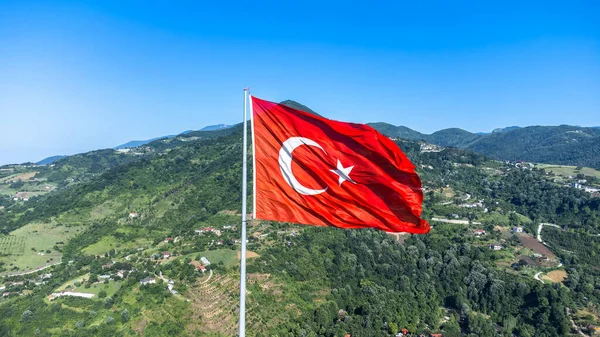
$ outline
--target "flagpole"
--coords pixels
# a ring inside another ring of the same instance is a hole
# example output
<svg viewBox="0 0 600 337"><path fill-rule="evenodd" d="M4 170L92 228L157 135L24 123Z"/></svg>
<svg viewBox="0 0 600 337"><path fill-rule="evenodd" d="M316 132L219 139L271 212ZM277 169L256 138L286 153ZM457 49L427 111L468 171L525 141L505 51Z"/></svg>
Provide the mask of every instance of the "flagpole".
<svg viewBox="0 0 600 337"><path fill-rule="evenodd" d="M242 180L243 178L242 187L242 229L241 240L240 269L240 295L239 318L239 337L245 337L245 308L246 286L246 224L247 216L246 212L247 192L247 112L248 88L244 88L243 121L243 165Z"/></svg>

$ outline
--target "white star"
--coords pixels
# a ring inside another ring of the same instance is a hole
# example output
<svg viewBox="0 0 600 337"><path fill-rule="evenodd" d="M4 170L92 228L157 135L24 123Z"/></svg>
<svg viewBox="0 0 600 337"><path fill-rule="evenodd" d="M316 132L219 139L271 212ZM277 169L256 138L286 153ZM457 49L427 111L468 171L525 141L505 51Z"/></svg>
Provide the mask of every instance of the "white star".
<svg viewBox="0 0 600 337"><path fill-rule="evenodd" d="M339 183L340 187L341 185L344 181L348 181L354 184L356 184L356 182L354 181L349 177L350 173L354 166L351 166L344 168L341 163L339 159L338 158L337 165L337 169L333 170L329 170L331 171L338 175L339 175Z"/></svg>

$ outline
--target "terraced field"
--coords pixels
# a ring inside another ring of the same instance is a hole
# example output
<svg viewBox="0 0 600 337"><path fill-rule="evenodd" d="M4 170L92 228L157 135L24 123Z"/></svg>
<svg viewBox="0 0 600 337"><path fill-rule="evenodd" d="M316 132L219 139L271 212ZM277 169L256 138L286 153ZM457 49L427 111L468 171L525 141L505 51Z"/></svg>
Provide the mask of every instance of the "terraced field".
<svg viewBox="0 0 600 337"><path fill-rule="evenodd" d="M5 236L0 236L0 254L7 255L21 255L24 253L26 241L26 237L11 235Z"/></svg>
<svg viewBox="0 0 600 337"><path fill-rule="evenodd" d="M225 335L235 335L238 329L238 319L239 281L227 275L215 275L207 282L202 281L189 288L188 296L191 301L192 319L198 324L192 324L187 327L190 332L202 330L204 332L212 331Z"/></svg>

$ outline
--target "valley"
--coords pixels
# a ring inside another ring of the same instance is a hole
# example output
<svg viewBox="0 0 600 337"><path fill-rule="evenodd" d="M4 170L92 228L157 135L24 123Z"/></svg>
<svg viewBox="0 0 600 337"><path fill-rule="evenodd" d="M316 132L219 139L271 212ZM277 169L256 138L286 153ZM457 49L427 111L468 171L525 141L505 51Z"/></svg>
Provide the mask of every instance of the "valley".
<svg viewBox="0 0 600 337"><path fill-rule="evenodd" d="M248 237L248 335L393 335L404 329L412 333L433 333L493 336L499 331L521 336L560 335L585 331L588 324L598 324L599 273L595 252L600 242L600 197L572 184L584 178L588 187L597 187L596 170L517 161L497 161L473 152L416 141L398 139L397 143L417 166L424 185L424 217L433 224L430 234L395 236L371 230L344 230L258 221L251 224ZM102 336L228 336L236 333L239 295L239 211L241 166L240 128L209 131L191 140L159 140L129 152L99 151L63 158L48 166L15 165L4 169L0 187L7 191L0 212L0 260L3 296L0 300L0 332L21 335L45 335ZM10 197L38 186L52 186L27 200ZM537 240L541 223L553 223L560 228L543 228L544 245ZM23 184L16 189L8 187L20 180ZM558 308L567 306L573 309L572 314Z"/></svg>

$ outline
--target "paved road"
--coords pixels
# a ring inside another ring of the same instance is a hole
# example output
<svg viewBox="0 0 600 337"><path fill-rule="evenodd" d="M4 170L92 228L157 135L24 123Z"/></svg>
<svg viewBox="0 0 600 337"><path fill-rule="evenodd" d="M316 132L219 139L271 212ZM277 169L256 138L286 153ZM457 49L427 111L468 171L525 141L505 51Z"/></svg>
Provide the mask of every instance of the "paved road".
<svg viewBox="0 0 600 337"><path fill-rule="evenodd" d="M25 275L32 274L51 267L63 263L61 261L41 267L36 269L24 272L23 272L12 274L2 276L4 277L22 276Z"/></svg>
<svg viewBox="0 0 600 337"><path fill-rule="evenodd" d="M208 271L210 272L210 273L208 278L201 283L205 283L209 282L213 275L213 271L212 269Z"/></svg>
<svg viewBox="0 0 600 337"><path fill-rule="evenodd" d="M540 223L540 224L537 231L537 240L542 243L545 244L542 239L541 234L541 233L543 226L549 226L553 227L558 228L560 229L561 227L555 224L547 223Z"/></svg>
<svg viewBox="0 0 600 337"><path fill-rule="evenodd" d="M534 275L534 279L535 279L543 283L544 283L539 277L540 274L542 274L542 272L538 272L538 273Z"/></svg>
<svg viewBox="0 0 600 337"><path fill-rule="evenodd" d="M470 221L466 220L457 220L451 219L435 218L435 217L431 220L434 221L448 223L457 224L461 224L468 225ZM473 221L472 224L480 224L482 223L478 222Z"/></svg>

